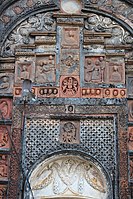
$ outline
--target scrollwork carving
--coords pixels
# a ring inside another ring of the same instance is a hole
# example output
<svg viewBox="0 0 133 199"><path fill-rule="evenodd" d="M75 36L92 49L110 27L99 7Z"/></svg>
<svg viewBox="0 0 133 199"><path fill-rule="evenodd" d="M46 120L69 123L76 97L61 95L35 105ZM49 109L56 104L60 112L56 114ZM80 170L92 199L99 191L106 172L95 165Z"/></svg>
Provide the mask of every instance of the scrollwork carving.
<svg viewBox="0 0 133 199"><path fill-rule="evenodd" d="M26 44L33 43L33 41L34 41L32 37L30 37L30 33L34 31L54 31L55 29L55 21L52 17L52 13L47 13L43 14L37 14L30 17L26 20L21 23L16 29L11 32L3 47L3 55L6 56L13 56L14 54L14 50L16 45L22 44Z"/></svg>

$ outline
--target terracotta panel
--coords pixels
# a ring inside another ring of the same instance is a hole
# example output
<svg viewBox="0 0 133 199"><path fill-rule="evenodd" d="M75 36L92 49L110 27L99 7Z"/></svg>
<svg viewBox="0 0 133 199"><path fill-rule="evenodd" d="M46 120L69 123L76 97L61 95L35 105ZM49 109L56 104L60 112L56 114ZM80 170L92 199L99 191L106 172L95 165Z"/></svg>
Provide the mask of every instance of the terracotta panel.
<svg viewBox="0 0 133 199"><path fill-rule="evenodd" d="M0 150L7 149L9 149L10 145L10 142L9 133L11 133L10 130L10 126L0 125Z"/></svg>
<svg viewBox="0 0 133 199"><path fill-rule="evenodd" d="M80 125L79 121L61 121L61 127L59 140L61 143L72 144L76 144L74 143L79 144L80 142Z"/></svg>
<svg viewBox="0 0 133 199"><path fill-rule="evenodd" d="M126 98L126 92L127 94L126 89L111 88L107 88L105 89L104 89L103 93L103 97L106 98Z"/></svg>
<svg viewBox="0 0 133 199"><path fill-rule="evenodd" d="M7 180L8 176L8 156L6 155L0 154L0 180L2 181L3 180Z"/></svg>
<svg viewBox="0 0 133 199"><path fill-rule="evenodd" d="M56 65L55 54L45 54L41 56L37 56L37 61L36 59L37 64L36 69L37 67L36 72L36 82L39 83L55 82L56 78Z"/></svg>
<svg viewBox="0 0 133 199"><path fill-rule="evenodd" d="M11 99L3 98L1 99L0 100L0 119L4 118L5 119L11 119L12 107L12 100Z"/></svg>
<svg viewBox="0 0 133 199"><path fill-rule="evenodd" d="M13 89L13 74L9 73L0 73L0 93L12 93Z"/></svg>
<svg viewBox="0 0 133 199"><path fill-rule="evenodd" d="M97 88L82 88L82 97L85 98L102 98L103 96L103 89Z"/></svg>
<svg viewBox="0 0 133 199"><path fill-rule="evenodd" d="M59 97L59 89L58 88L48 87L39 87L37 90L37 96L41 98L42 97Z"/></svg>
<svg viewBox="0 0 133 199"><path fill-rule="evenodd" d="M131 122L133 122L133 100L129 100L131 101L128 101L128 120Z"/></svg>
<svg viewBox="0 0 133 199"><path fill-rule="evenodd" d="M68 97L66 98L80 97L80 92L79 81L79 77L77 76L61 76L60 81L60 97Z"/></svg>

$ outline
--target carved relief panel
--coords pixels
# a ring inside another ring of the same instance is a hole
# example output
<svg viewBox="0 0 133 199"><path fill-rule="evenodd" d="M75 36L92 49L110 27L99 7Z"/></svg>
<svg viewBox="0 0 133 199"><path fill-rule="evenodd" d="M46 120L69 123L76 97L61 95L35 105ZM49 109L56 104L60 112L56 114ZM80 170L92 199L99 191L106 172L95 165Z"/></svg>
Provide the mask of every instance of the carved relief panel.
<svg viewBox="0 0 133 199"><path fill-rule="evenodd" d="M35 63L30 61L18 62L17 60L15 68L15 83L22 83L24 79L29 79L33 82L34 82L35 74Z"/></svg>
<svg viewBox="0 0 133 199"><path fill-rule="evenodd" d="M129 180L133 182L133 156L131 156L133 155L129 156Z"/></svg>
<svg viewBox="0 0 133 199"><path fill-rule="evenodd" d="M104 58L105 60L104 56L94 56L96 57L92 56L94 57L90 56L86 56L85 59L84 74L84 81L88 83L91 82L98 83L105 82L105 76L106 78L105 69L105 62Z"/></svg>
<svg viewBox="0 0 133 199"><path fill-rule="evenodd" d="M133 77L127 77L127 81L128 91L128 97L131 98L133 97Z"/></svg>
<svg viewBox="0 0 133 199"><path fill-rule="evenodd" d="M7 155L1 154L0 155L0 180L7 180L8 174L8 159Z"/></svg>
<svg viewBox="0 0 133 199"><path fill-rule="evenodd" d="M79 48L79 28L77 27L63 27L62 32L62 40L61 44L63 48L70 48L74 49L75 48Z"/></svg>
<svg viewBox="0 0 133 199"><path fill-rule="evenodd" d="M124 60L121 56L121 58L110 58L107 62L107 82L110 83L116 84L120 83L125 84L125 65Z"/></svg>
<svg viewBox="0 0 133 199"><path fill-rule="evenodd" d="M133 101L131 100L132 101L128 101L128 120L131 122L133 122Z"/></svg>
<svg viewBox="0 0 133 199"><path fill-rule="evenodd" d="M7 189L7 185L0 185L0 198L2 199L6 199L7 197L6 198Z"/></svg>
<svg viewBox="0 0 133 199"><path fill-rule="evenodd" d="M61 75L79 75L80 67L80 61L79 54L79 50L73 49L75 50L69 49L70 50L66 49L62 49L61 55L60 70Z"/></svg>
<svg viewBox="0 0 133 199"><path fill-rule="evenodd" d="M59 140L61 143L72 144L79 144L80 142L80 122L78 121L61 121L60 134Z"/></svg>
<svg viewBox="0 0 133 199"><path fill-rule="evenodd" d="M1 99L0 100L0 119L3 119L1 118L6 119L11 119L12 114L11 116L12 108L12 100L11 99L3 98Z"/></svg>
<svg viewBox="0 0 133 199"><path fill-rule="evenodd" d="M79 77L77 76L61 76L60 81L60 97L80 97L80 92L79 81Z"/></svg>
<svg viewBox="0 0 133 199"><path fill-rule="evenodd" d="M55 54L45 54L41 56L37 56L36 65L37 63L36 70L36 82L39 83L43 83L41 84L46 83L55 82L56 78L56 65Z"/></svg>
<svg viewBox="0 0 133 199"><path fill-rule="evenodd" d="M128 150L132 150L133 152L133 127L128 127Z"/></svg>
<svg viewBox="0 0 133 199"><path fill-rule="evenodd" d="M0 126L0 150L5 149L9 149L10 145L9 140L8 132L10 132L10 127L6 125L7 126L1 125Z"/></svg>
<svg viewBox="0 0 133 199"><path fill-rule="evenodd" d="M0 93L3 93L1 94L6 93L12 93L13 89L13 74L9 73L0 73Z"/></svg>

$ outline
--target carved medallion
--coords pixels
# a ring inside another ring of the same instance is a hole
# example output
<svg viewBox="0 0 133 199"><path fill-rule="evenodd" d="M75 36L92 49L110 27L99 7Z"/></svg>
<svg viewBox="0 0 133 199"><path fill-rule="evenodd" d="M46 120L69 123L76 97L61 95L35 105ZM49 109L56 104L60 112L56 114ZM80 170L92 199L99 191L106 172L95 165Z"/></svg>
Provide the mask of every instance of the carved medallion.
<svg viewBox="0 0 133 199"><path fill-rule="evenodd" d="M0 99L0 119L11 119L12 105L12 101L10 99L4 98L2 99Z"/></svg>
<svg viewBox="0 0 133 199"><path fill-rule="evenodd" d="M68 49L70 50L63 49L61 55L61 62L60 67L61 75L79 75L80 67L80 65L79 50L72 50Z"/></svg>
<svg viewBox="0 0 133 199"><path fill-rule="evenodd" d="M55 82L55 71L56 73L55 64L55 55L51 54L48 55L40 56L37 57L37 65L36 78L36 82L39 83L43 83L41 84L45 83L50 82Z"/></svg>
<svg viewBox="0 0 133 199"><path fill-rule="evenodd" d="M69 48L75 48L79 47L79 28L75 27L64 27L62 31L62 47Z"/></svg>
<svg viewBox="0 0 133 199"><path fill-rule="evenodd" d="M7 155L0 154L0 180L6 180L8 176L8 160Z"/></svg>
<svg viewBox="0 0 133 199"><path fill-rule="evenodd" d="M72 144L79 144L80 142L80 123L77 121L61 121L61 125L60 136L59 140L61 143Z"/></svg>
<svg viewBox="0 0 133 199"><path fill-rule="evenodd" d="M10 127L6 125L6 127L3 125L1 125L0 128L0 148L3 148L1 149L5 148L9 148L9 140L8 133L10 133Z"/></svg>
<svg viewBox="0 0 133 199"><path fill-rule="evenodd" d="M63 97L79 97L80 95L79 81L79 77L77 76L68 77L66 76L61 76L60 83L60 96Z"/></svg>
<svg viewBox="0 0 133 199"><path fill-rule="evenodd" d="M15 82L18 83L22 83L25 79L29 79L33 82L34 82L35 72L35 67L34 62L24 61L26 62L16 62L15 73Z"/></svg>
<svg viewBox="0 0 133 199"><path fill-rule="evenodd" d="M0 73L0 93L4 93L2 92L7 93L12 93L13 87L13 74L7 73Z"/></svg>
<svg viewBox="0 0 133 199"><path fill-rule="evenodd" d="M96 83L105 82L105 63L104 58L105 57L101 56L96 57L98 56L94 57L85 57L85 61L84 74L84 78L85 82L94 82Z"/></svg>

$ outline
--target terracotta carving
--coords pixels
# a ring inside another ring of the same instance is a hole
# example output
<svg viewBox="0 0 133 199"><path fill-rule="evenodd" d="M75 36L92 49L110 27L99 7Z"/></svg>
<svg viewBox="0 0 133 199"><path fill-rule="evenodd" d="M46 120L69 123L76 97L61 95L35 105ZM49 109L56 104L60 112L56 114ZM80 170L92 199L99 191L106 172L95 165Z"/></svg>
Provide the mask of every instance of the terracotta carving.
<svg viewBox="0 0 133 199"><path fill-rule="evenodd" d="M80 65L79 50L62 49L61 58L61 62L60 67L61 75L79 75L80 68L79 63Z"/></svg>
<svg viewBox="0 0 133 199"><path fill-rule="evenodd" d="M70 121L63 121L62 120L61 125L60 140L59 138L60 142L65 143L71 144L78 143L80 142L79 127L79 122L75 122L74 120L74 122Z"/></svg>
<svg viewBox="0 0 133 199"><path fill-rule="evenodd" d="M103 96L103 94L102 89L98 88L90 88L86 89L88 88L83 88L82 91L82 97L87 98L102 98Z"/></svg>
<svg viewBox="0 0 133 199"><path fill-rule="evenodd" d="M38 89L38 93L37 96L40 97L59 97L59 92L58 88L48 87L50 88L46 87L41 87Z"/></svg>
<svg viewBox="0 0 133 199"><path fill-rule="evenodd" d="M125 83L125 71L124 62L123 58L119 59L121 58L117 59L110 59L109 63L108 64L107 70L108 72L107 71L108 78L107 82L110 83L115 83L113 84L118 83Z"/></svg>
<svg viewBox="0 0 133 199"><path fill-rule="evenodd" d="M4 93L2 92L7 93L12 93L13 85L13 74L5 73L0 73L0 93Z"/></svg>
<svg viewBox="0 0 133 199"><path fill-rule="evenodd" d="M12 104L11 100L10 99L2 98L4 99L0 99L0 119L3 119L1 118L6 119L10 119L11 118Z"/></svg>
<svg viewBox="0 0 133 199"><path fill-rule="evenodd" d="M128 150L132 150L133 152L133 127L128 127Z"/></svg>
<svg viewBox="0 0 133 199"><path fill-rule="evenodd" d="M131 100L132 101L128 101L128 117L129 121L131 121L132 123L133 119L133 101Z"/></svg>
<svg viewBox="0 0 133 199"><path fill-rule="evenodd" d="M8 165L7 160L7 156L5 155L0 154L0 179L7 178L8 174L8 169L7 171Z"/></svg>
<svg viewBox="0 0 133 199"><path fill-rule="evenodd" d="M62 31L62 47L68 47L72 46L73 48L75 47L79 47L79 28L75 27L64 27Z"/></svg>
<svg viewBox="0 0 133 199"><path fill-rule="evenodd" d="M16 62L15 73L15 82L17 83L21 83L26 79L31 79L29 80L34 81L35 71L35 67L33 62L26 61L24 62Z"/></svg>
<svg viewBox="0 0 133 199"><path fill-rule="evenodd" d="M9 143L8 130L10 134L10 127L8 126L4 127L6 126L2 125L0 127L0 148L9 148Z"/></svg>
<svg viewBox="0 0 133 199"><path fill-rule="evenodd" d="M128 97L133 97L133 78L132 77L128 77Z"/></svg>
<svg viewBox="0 0 133 199"><path fill-rule="evenodd" d="M94 83L104 82L105 80L105 64L104 57L100 56L98 57L85 57L85 61L84 74L84 78L85 82L96 82Z"/></svg>
<svg viewBox="0 0 133 199"><path fill-rule="evenodd" d="M80 93L79 85L79 81L77 77L63 77L62 75L61 79L61 83L60 87L61 91L61 96L64 97L78 97Z"/></svg>
<svg viewBox="0 0 133 199"><path fill-rule="evenodd" d="M0 185L0 198L2 199L6 199L7 185Z"/></svg>
<svg viewBox="0 0 133 199"><path fill-rule="evenodd" d="M55 82L55 55L44 55L44 57L41 57L43 56L37 58L38 62L37 60L37 67L36 78L36 82L41 83L51 82Z"/></svg>
<svg viewBox="0 0 133 199"><path fill-rule="evenodd" d="M130 157L130 166L129 164L130 168L130 180L133 180L133 157Z"/></svg>

